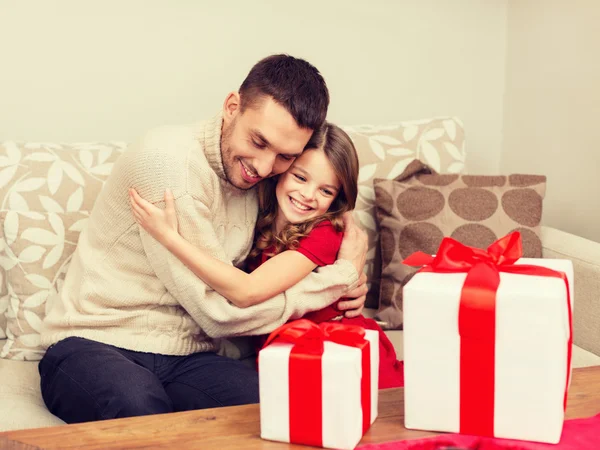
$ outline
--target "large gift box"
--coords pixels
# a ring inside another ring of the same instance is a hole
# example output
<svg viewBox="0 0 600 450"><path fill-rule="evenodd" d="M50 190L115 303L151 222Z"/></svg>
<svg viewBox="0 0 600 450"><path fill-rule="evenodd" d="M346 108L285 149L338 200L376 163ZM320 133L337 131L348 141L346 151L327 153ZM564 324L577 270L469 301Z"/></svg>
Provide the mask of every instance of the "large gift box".
<svg viewBox="0 0 600 450"><path fill-rule="evenodd" d="M332 323L315 324L305 319L287 323L271 334L264 347L259 353L259 378L261 437L264 439L330 448L351 449L355 447L377 416L379 355L378 333L361 327Z"/></svg>
<svg viewBox="0 0 600 450"><path fill-rule="evenodd" d="M412 429L430 430L552 443L558 443L561 435L571 370L573 287L573 268L570 260L522 259L520 233L514 232L491 245L487 251L465 246L450 238L445 238L435 256L416 253L405 260L405 264L422 267L404 288L405 427Z"/></svg>

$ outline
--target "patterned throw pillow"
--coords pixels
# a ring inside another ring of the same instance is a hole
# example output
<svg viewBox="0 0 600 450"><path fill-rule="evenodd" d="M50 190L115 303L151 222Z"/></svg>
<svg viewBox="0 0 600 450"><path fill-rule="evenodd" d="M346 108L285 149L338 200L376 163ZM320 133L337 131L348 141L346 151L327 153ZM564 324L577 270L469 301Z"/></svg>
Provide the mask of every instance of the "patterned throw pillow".
<svg viewBox="0 0 600 450"><path fill-rule="evenodd" d="M402 287L418 269L401 264L406 257L419 250L434 255L444 236L449 236L467 245L485 249L497 239L515 230L519 230L522 236L524 257L542 258L542 247L540 232L543 199L545 195L546 177L536 175L482 176L435 174L419 161L414 161L397 180L375 180L375 188L378 224L381 230L382 276L380 295L380 309L377 316L389 328L399 328L402 324Z"/></svg>
<svg viewBox="0 0 600 450"><path fill-rule="evenodd" d="M53 212L57 213L77 211L90 211L103 184L112 169L114 162L126 147L123 143L100 144L96 143L71 145L5 142L0 145L0 210Z"/></svg>
<svg viewBox="0 0 600 450"><path fill-rule="evenodd" d="M0 342L5 347L0 353L0 357L20 359L39 359L41 355L35 331L45 313L45 297L41 294L33 299L26 300L38 292L55 288L63 275L59 267L70 255L74 248L69 242L76 242L78 235L77 227L70 229L75 223L88 215L104 182L108 176L116 160L127 146L123 142L67 144L3 142L0 147L0 231L8 235L0 240L0 339L9 338ZM68 240L61 245L56 239L61 236L59 221L66 227L64 239ZM36 274L46 278L46 282L32 275Z"/></svg>
<svg viewBox="0 0 600 450"><path fill-rule="evenodd" d="M410 162L416 158L425 162L439 173L459 173L464 170L465 152L465 141L463 125L457 118L443 117L433 119L411 121L389 126L368 126L342 127L349 135L356 147L360 164L358 197L354 214L355 219L367 233L369 249L365 269L370 289L367 298L366 306L370 308L378 308L379 304L381 265L380 261L379 234L375 218L375 194L372 181L376 178L394 179L404 171Z"/></svg>
<svg viewBox="0 0 600 450"><path fill-rule="evenodd" d="M40 359L44 351L40 346L40 329L42 321L51 305L48 299L60 289L81 231L89 217L88 213L79 212L63 213L52 213L1 211L0 216L5 247L0 257L1 264L5 270L7 293L5 300L8 304L6 315L8 320L6 330L7 338L0 353L1 358L35 360Z"/></svg>
<svg viewBox="0 0 600 450"><path fill-rule="evenodd" d="M9 300L7 293L7 289L5 281L5 276L4 269L0 268L0 347L3 343L2 340L6 339L6 331L7 323L6 312L8 308ZM0 239L0 245L4 246L4 243Z"/></svg>

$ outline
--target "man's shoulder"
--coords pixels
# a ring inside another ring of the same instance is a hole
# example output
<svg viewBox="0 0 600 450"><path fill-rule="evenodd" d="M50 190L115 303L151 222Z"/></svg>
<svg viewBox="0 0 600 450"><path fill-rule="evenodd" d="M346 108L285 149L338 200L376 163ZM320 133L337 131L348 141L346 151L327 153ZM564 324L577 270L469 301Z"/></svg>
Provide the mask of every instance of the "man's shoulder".
<svg viewBox="0 0 600 450"><path fill-rule="evenodd" d="M149 130L143 136L141 140L142 146L146 151L166 151L171 154L177 154L169 150L182 149L191 149L197 147L199 144L197 131L195 125L163 125Z"/></svg>
<svg viewBox="0 0 600 450"><path fill-rule="evenodd" d="M135 166L141 165L146 169L149 164L164 171L175 170L181 175L190 169L190 160L194 160L194 166L209 168L199 138L199 124L190 125L164 125L149 130L130 145L127 152L130 165Z"/></svg>
<svg viewBox="0 0 600 450"><path fill-rule="evenodd" d="M138 180L142 178L147 178L149 174L153 177L153 184L160 195L164 195L164 189L168 187L175 191L182 190L207 204L212 204L216 191L219 187L218 178L212 169L207 159L202 141L205 122L197 122L193 124L159 126L148 131L130 146L121 165L121 172L125 173L128 179Z"/></svg>

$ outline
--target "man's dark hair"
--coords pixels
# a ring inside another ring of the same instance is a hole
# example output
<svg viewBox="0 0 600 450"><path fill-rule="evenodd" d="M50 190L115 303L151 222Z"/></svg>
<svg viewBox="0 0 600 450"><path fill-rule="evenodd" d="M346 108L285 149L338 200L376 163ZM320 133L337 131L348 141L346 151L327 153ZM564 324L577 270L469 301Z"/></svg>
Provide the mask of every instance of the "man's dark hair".
<svg viewBox="0 0 600 450"><path fill-rule="evenodd" d="M268 56L255 64L239 89L241 100L241 112L263 100L265 96L269 96L288 111L300 127L317 130L322 126L326 118L329 101L329 92L323 77L316 68L307 61L283 54Z"/></svg>

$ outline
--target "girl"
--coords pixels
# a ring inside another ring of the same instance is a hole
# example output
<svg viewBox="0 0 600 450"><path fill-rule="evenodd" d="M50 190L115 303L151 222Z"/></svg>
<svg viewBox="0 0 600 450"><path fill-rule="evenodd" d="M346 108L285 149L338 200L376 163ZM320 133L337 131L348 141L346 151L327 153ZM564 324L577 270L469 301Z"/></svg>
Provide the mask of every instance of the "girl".
<svg viewBox="0 0 600 450"><path fill-rule="evenodd" d="M248 263L249 273L216 259L203 250L195 247L178 234L173 197L169 190L165 194L165 211L140 198L135 190L130 189L130 201L136 221L150 234L182 261L193 273L236 306L243 308L262 302L290 288L318 267L335 263L343 235L343 214L354 208L357 195L358 159L353 143L345 132L335 125L326 123L321 134L320 147L305 150L285 173L263 181L258 188L260 215L256 226L255 245L249 256ZM380 388L394 387L403 385L402 367L388 338L375 321L362 317L344 318L334 304L322 310L311 313L304 317L319 323L335 319L348 324L358 325L380 331Z"/></svg>

